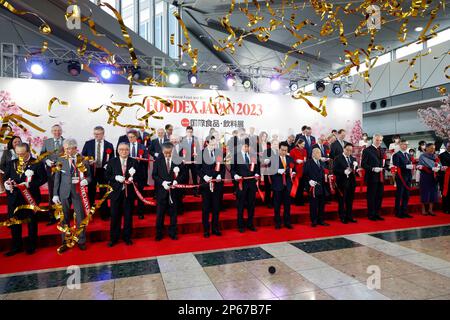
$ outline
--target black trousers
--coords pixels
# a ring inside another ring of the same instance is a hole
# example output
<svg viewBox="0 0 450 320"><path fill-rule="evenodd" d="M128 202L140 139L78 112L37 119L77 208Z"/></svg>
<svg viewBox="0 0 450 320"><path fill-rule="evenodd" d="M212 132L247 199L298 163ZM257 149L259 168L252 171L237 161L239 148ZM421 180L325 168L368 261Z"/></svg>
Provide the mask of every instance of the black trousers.
<svg viewBox="0 0 450 320"><path fill-rule="evenodd" d="M244 228L244 209L247 208L248 216L247 223L247 227L254 227L254 214L256 194L256 190L253 189L247 186L243 186L243 190L239 190L239 188L236 189L237 194L237 200L238 228Z"/></svg>
<svg viewBox="0 0 450 320"><path fill-rule="evenodd" d="M353 219L352 209L354 200L355 190L356 186L350 186L346 187L342 186L337 189L336 193L338 201L338 210L339 216L341 220L346 220Z"/></svg>
<svg viewBox="0 0 450 320"><path fill-rule="evenodd" d="M221 188L216 188L212 193L209 188L207 189L205 188L201 190L203 204L202 202L202 220L204 232L209 232L212 224L212 232L219 231L219 218L221 195ZM212 219L210 225L209 218L210 214L212 214Z"/></svg>
<svg viewBox="0 0 450 320"><path fill-rule="evenodd" d="M382 203L382 199L384 188L384 184L381 182L369 182L371 183L367 183L367 199L368 213L368 217L371 218L378 217L379 215Z"/></svg>
<svg viewBox="0 0 450 320"><path fill-rule="evenodd" d="M325 199L325 195L322 194L318 195L317 194L313 197L311 193L309 198L310 210L310 215L311 223L316 224L325 222L324 221L323 217L324 215Z"/></svg>
<svg viewBox="0 0 450 320"><path fill-rule="evenodd" d="M88 186L88 193L90 205L94 206L97 192L97 184L103 184L107 183L105 175L105 170L102 168L96 168L95 173L91 182ZM102 219L107 219L110 215L110 211L108 207L108 201L104 201L102 205L98 211ZM100 188L99 191L100 199L103 197L107 190L107 188Z"/></svg>
<svg viewBox="0 0 450 320"><path fill-rule="evenodd" d="M264 203L267 207L268 206L273 204L273 201L270 178L268 175L264 175L263 180L264 178Z"/></svg>
<svg viewBox="0 0 450 320"><path fill-rule="evenodd" d="M290 190L286 186L283 190L279 191L273 191L274 197L274 209L275 217L274 215L276 225L281 225L281 216L280 214L282 204L283 206L283 222L285 226L291 225L291 220L290 209L291 205L290 194Z"/></svg>
<svg viewBox="0 0 450 320"><path fill-rule="evenodd" d="M118 199L111 201L111 210L110 233L110 240L113 242L117 242L120 238L121 229L122 221L122 214L124 218L123 231L123 240L127 241L131 240L132 230L132 211L134 199L125 197L125 193L126 192L122 191Z"/></svg>
<svg viewBox="0 0 450 320"><path fill-rule="evenodd" d="M295 204L298 205L304 205L305 203L304 196L305 184L305 180L303 176L302 176L299 181L299 185L295 196Z"/></svg>
<svg viewBox="0 0 450 320"><path fill-rule="evenodd" d="M406 188L405 187L400 179L396 176L395 181L396 179L396 187L397 187L395 195L395 209L396 215L401 216L407 214L407 211L408 203L410 195L410 191ZM411 185L411 181L405 181L405 182L409 188Z"/></svg>
<svg viewBox="0 0 450 320"><path fill-rule="evenodd" d="M186 183L189 183L189 171L191 174L192 178L192 182L193 184L197 184L198 179L197 170L196 164L192 163L193 164L187 164L186 166L187 172L186 179Z"/></svg>
<svg viewBox="0 0 450 320"><path fill-rule="evenodd" d="M25 242L27 249L36 249L37 245L38 233L38 226L37 217L35 213L31 210L20 210L15 216L16 218L21 220L23 219L30 218L30 222L28 224L28 237ZM19 250L23 249L22 224L18 224L10 226L12 240L11 249L14 250ZM16 206L14 206L8 210L9 212L8 217L13 217L13 213ZM19 206L20 204L16 205Z"/></svg>
<svg viewBox="0 0 450 320"><path fill-rule="evenodd" d="M137 211L138 215L143 215L143 214L145 211L145 205L141 200L136 197L137 205ZM143 195L144 195L144 189L146 184L142 182L138 182L136 185L139 192Z"/></svg>
<svg viewBox="0 0 450 320"><path fill-rule="evenodd" d="M48 169L47 167L47 180L49 196L49 204L53 204L52 200L54 193L53 195L54 183L54 176L55 175L51 174L51 169ZM54 210L50 208L49 211L49 220L53 221L57 219L54 216Z"/></svg>
<svg viewBox="0 0 450 320"><path fill-rule="evenodd" d="M177 233L177 199L172 196L173 203L170 203L168 195L164 197L157 197L157 207L156 212L157 216L156 223L156 228L157 236L162 236L164 229L164 221L166 212L169 214L170 218L169 235L174 237Z"/></svg>

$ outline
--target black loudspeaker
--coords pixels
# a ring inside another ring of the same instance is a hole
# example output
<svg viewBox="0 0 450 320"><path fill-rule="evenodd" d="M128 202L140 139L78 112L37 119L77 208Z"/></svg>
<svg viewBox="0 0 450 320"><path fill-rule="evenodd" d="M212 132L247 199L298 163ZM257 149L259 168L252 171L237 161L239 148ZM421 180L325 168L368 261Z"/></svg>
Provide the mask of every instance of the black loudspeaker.
<svg viewBox="0 0 450 320"><path fill-rule="evenodd" d="M387 101L384 99L380 101L380 106L381 108L385 108L387 105Z"/></svg>
<svg viewBox="0 0 450 320"><path fill-rule="evenodd" d="M370 103L370 108L371 110L375 110L377 107L377 103L374 101Z"/></svg>

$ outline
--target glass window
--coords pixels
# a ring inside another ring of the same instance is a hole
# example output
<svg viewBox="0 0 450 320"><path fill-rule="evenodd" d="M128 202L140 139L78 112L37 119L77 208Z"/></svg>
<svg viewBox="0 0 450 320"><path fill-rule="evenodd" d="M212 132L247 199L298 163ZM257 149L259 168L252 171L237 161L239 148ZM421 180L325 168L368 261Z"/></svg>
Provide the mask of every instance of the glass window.
<svg viewBox="0 0 450 320"><path fill-rule="evenodd" d="M164 23L163 15L164 11L164 2L161 0L156 0L155 5L155 41L154 45L159 49L162 51L164 51L163 43L162 38L163 40L164 27L163 29Z"/></svg>
<svg viewBox="0 0 450 320"><path fill-rule="evenodd" d="M437 36L427 41L427 46L430 47L431 47L444 42L450 40L450 28L448 29L447 29L437 33Z"/></svg>
<svg viewBox="0 0 450 320"><path fill-rule="evenodd" d="M135 19L134 8L135 10L134 4L134 0L122 0L121 5L122 3L122 13L121 11L122 17L124 22L127 27L134 31L135 29Z"/></svg>
<svg viewBox="0 0 450 320"><path fill-rule="evenodd" d="M150 22L151 24L150 15L150 0L139 0L139 35L148 41L152 42L150 30Z"/></svg>
<svg viewBox="0 0 450 320"><path fill-rule="evenodd" d="M399 59L411 54L419 51L423 49L423 43L418 44L416 43L412 43L412 44L396 49L396 59Z"/></svg>
<svg viewBox="0 0 450 320"><path fill-rule="evenodd" d="M179 50L178 43L179 36L178 31L178 21L174 15L172 14L177 11L176 7L172 5L170 5L169 15L168 19L169 23L168 28L169 28L168 32L169 36L168 51L169 56L175 59L179 58L178 55L178 48ZM174 43L173 46L170 42L170 38L173 33L174 37Z"/></svg>
<svg viewBox="0 0 450 320"><path fill-rule="evenodd" d="M378 56L378 59L375 64L374 67L380 66L384 64L389 63L391 60L391 52L389 52L382 55ZM371 63L373 63L373 59L372 58Z"/></svg>

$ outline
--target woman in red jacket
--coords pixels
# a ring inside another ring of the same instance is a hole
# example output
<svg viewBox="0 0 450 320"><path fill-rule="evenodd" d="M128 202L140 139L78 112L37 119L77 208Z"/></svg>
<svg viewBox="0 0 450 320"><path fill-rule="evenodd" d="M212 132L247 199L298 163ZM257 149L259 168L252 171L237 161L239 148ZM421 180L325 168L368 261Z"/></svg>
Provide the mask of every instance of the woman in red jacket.
<svg viewBox="0 0 450 320"><path fill-rule="evenodd" d="M303 166L307 159L307 151L305 148L305 141L300 139L296 143L295 148L291 150L290 155L294 160L296 164L295 170L297 174L296 175L296 179L299 179L299 183L297 191L295 198L295 205L304 205L304 200L303 193L305 186L305 182L303 176Z"/></svg>

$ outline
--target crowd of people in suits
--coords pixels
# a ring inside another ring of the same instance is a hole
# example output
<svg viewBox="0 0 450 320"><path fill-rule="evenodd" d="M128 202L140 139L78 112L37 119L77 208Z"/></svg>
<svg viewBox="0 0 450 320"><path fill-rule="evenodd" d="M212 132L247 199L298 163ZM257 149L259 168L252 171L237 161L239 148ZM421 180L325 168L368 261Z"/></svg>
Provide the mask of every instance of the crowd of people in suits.
<svg viewBox="0 0 450 320"><path fill-rule="evenodd" d="M443 195L443 211L449 214L450 206L449 182L450 142L446 144L446 151L437 156L434 144L428 143L417 161L410 153L407 141L399 138L387 164L387 150L382 148L383 136L375 133L370 144L367 136L356 146L346 140L347 133L344 128L316 138L312 134L312 128L305 125L297 135L290 135L283 142L263 131L257 135L254 128L234 130L231 138L225 141L218 131L212 129L203 141L194 135L194 128L187 126L183 137L173 134L173 126L169 124L156 131L155 137L144 130L127 129L126 134L119 137L116 147L105 139L105 129L99 125L93 129L93 137L80 148L76 140L63 138L61 125L54 125L51 129L52 137L44 141L39 162L32 156L29 145L16 136L11 138L0 162L2 177L8 200L8 217L18 219L27 218L29 236L25 245L22 239L22 224L11 224L12 247L7 256L15 255L25 249L31 255L36 249L38 231L36 215L27 205L39 206L41 199L40 187L47 182L50 202L48 225L57 223L52 204L62 205L63 225L70 225L73 207L77 229L96 201L104 196L108 186L112 189L108 197L96 211L102 220L110 220L110 236L109 247L115 246L122 238L126 245L132 245L133 213L144 220L145 203L156 204L156 242L165 237L164 222L166 213L171 218L167 233L171 239L177 240L177 217L184 212L183 200L187 189L192 189L195 196L202 197L202 221L205 238L221 235L219 218L223 200L225 182L231 182L236 199L238 232L257 231L254 221L256 197L260 195L265 206L273 208L275 229L293 228L291 217L291 203L305 205L305 193L308 197L311 227L329 226L325 220L325 205L333 196L337 199L339 218L342 223L358 223L352 214L358 175L367 185L367 216L372 221L385 220L380 214L386 177L389 171L394 176L396 188L395 213L398 218L412 218L407 210L414 172L420 171L420 194L424 215L434 215L433 204L439 201L439 192ZM143 198L144 190L152 177L154 187L154 201ZM81 250L86 250L86 231L79 233L77 244ZM69 249L64 245L67 238L62 234L62 251ZM355 157L355 147L362 148L362 154Z"/></svg>

